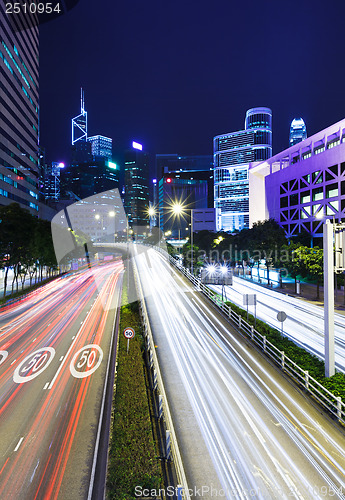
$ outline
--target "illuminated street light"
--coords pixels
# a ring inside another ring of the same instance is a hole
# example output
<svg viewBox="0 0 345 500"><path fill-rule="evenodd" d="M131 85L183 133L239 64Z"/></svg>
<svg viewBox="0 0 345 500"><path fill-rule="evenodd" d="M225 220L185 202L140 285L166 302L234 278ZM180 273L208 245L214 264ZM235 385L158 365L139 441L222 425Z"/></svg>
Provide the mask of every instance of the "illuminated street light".
<svg viewBox="0 0 345 500"><path fill-rule="evenodd" d="M148 215L151 217L155 216L156 212L155 208L152 206L150 207L149 207L148 211Z"/></svg>
<svg viewBox="0 0 345 500"><path fill-rule="evenodd" d="M209 264L207 267L207 271L210 277L211 277L215 274L216 270L216 266L213 264Z"/></svg>
<svg viewBox="0 0 345 500"><path fill-rule="evenodd" d="M179 203L174 203L172 206L172 210L175 215L181 215L183 213L184 209L183 205Z"/></svg>

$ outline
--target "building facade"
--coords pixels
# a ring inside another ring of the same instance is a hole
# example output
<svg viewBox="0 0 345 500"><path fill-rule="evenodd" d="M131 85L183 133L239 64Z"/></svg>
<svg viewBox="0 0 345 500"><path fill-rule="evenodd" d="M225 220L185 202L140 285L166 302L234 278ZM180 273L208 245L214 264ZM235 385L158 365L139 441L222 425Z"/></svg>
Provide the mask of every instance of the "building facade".
<svg viewBox="0 0 345 500"><path fill-rule="evenodd" d="M156 176L160 179L162 175L165 171L175 172L181 170L185 171L190 170L194 171L199 170L205 171L209 170L213 170L213 159L212 155L190 155L168 154L156 154Z"/></svg>
<svg viewBox="0 0 345 500"><path fill-rule="evenodd" d="M5 14L5 3L0 3L0 39L0 130L0 205L6 205L16 202L28 210L34 215L39 216L39 149L39 78L38 74L39 64L38 58L39 50L38 30L37 26L29 27L25 16L14 16L10 25L9 16Z"/></svg>
<svg viewBox="0 0 345 500"><path fill-rule="evenodd" d="M87 137L87 141L91 144L91 153L94 158L103 158L112 159L112 139L104 136L98 135Z"/></svg>
<svg viewBox="0 0 345 500"><path fill-rule="evenodd" d="M327 218L338 222L344 220L345 216L345 119L344 119L287 149L263 162L252 164L249 170L250 209L250 224L273 217L285 230L288 237L295 235L304 230L310 233L312 239L322 237L322 225Z"/></svg>
<svg viewBox="0 0 345 500"><path fill-rule="evenodd" d="M112 139L99 135L87 138L87 114L84 103L84 94L81 90L81 109L80 114L72 119L71 164L63 169L61 177L61 192L63 198L70 198L71 200L88 198L101 192L119 188L119 166L111 161L112 145Z"/></svg>
<svg viewBox="0 0 345 500"><path fill-rule="evenodd" d="M47 165L44 172L43 183L43 195L45 200L49 200L58 201L60 200L60 173L62 168L64 168L64 164L60 162L52 162L51 165Z"/></svg>
<svg viewBox="0 0 345 500"><path fill-rule="evenodd" d="M214 206L216 210L216 231L237 231L249 226L249 184L248 171L250 163L267 159L272 155L272 111L268 108L252 108L247 111L245 121L245 130L219 135L214 138Z"/></svg>
<svg viewBox="0 0 345 500"><path fill-rule="evenodd" d="M171 237L175 238L189 235L191 219L191 210L196 213L197 209L200 213L205 209L213 209L213 171L208 170L204 171L200 170L194 171L189 170L183 171L179 170L176 172L164 172L158 186L159 212L160 229L171 232ZM174 215L174 205L180 204L183 207L181 215ZM207 214L207 220L211 219ZM204 218L203 214L201 218L200 220ZM198 227L200 231L200 223Z"/></svg>
<svg viewBox="0 0 345 500"><path fill-rule="evenodd" d="M290 147L306 139L307 137L307 132L305 123L303 119L301 118L294 118L291 123L290 127L289 142L289 147Z"/></svg>
<svg viewBox="0 0 345 500"><path fill-rule="evenodd" d="M125 211L128 217L129 224L132 226L145 226L149 224L148 212L149 204L149 154L143 150L142 145L133 141L131 148L125 151L124 157L125 163L124 168L125 196L124 194L125 207Z"/></svg>

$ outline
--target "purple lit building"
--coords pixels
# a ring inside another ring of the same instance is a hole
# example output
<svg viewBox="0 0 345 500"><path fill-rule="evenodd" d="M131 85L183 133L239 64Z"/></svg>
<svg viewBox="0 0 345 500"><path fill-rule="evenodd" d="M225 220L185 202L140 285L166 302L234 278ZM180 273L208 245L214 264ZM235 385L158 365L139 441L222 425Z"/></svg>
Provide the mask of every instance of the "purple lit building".
<svg viewBox="0 0 345 500"><path fill-rule="evenodd" d="M263 162L251 164L249 170L249 203L250 227L256 221L274 218L285 230L288 237L292 236L304 230L309 232L312 239L322 237L322 225L327 217L337 222L345 219L345 118L339 122L325 129L272 157Z"/></svg>

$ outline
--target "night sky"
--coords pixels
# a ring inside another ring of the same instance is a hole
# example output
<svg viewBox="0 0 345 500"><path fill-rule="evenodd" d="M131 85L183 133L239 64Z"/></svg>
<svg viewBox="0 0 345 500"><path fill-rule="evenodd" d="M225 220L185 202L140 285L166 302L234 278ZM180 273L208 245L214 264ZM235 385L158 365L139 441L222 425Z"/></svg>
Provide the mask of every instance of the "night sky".
<svg viewBox="0 0 345 500"><path fill-rule="evenodd" d="M80 112L80 86L85 89L85 106L88 113L89 135L101 134L112 137L114 152L122 152L134 139L144 144L145 149L153 153L212 154L212 137L218 134L243 129L246 109L263 105L273 110L273 153L288 147L289 126L292 119L300 116L306 121L308 136L345 117L345 2L341 0L278 0L244 1L220 0L200 1L80 0L79 4L67 14L56 20L41 26L40 51L40 84L41 144L47 151L47 161L68 161L71 136L71 118Z"/></svg>

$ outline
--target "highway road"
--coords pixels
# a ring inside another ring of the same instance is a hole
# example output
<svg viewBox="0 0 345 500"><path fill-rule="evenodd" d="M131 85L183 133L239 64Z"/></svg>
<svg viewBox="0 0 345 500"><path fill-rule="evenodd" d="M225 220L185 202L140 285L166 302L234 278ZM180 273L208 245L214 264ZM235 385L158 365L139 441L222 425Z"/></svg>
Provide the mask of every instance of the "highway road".
<svg viewBox="0 0 345 500"><path fill-rule="evenodd" d="M163 256L152 249L145 255L138 253L135 258L144 293L164 382L186 471L189 489L205 493L203 498L213 498L217 493L224 498L306 499L345 498L345 446L344 431L326 416L314 405L274 366L241 337L220 313L176 271L170 268Z"/></svg>
<svg viewBox="0 0 345 500"><path fill-rule="evenodd" d="M286 312L287 318L283 325L284 334L288 336L307 350L324 359L324 311L323 307L318 306L299 298L291 297L240 278L234 277L232 286L226 286L225 289L227 298L234 303L245 309L243 305L243 294L257 294L257 318L261 319L281 331L281 324L277 319L277 314L280 310ZM336 367L345 373L345 316L335 313L335 357ZM221 294L221 286L211 286L211 288ZM249 313L254 314L254 306L249 306Z"/></svg>
<svg viewBox="0 0 345 500"><path fill-rule="evenodd" d="M88 498L98 429L98 424L114 324L121 288L123 266L120 261L96 267L62 277L29 294L23 299L0 309L0 498L13 500L56 499L70 500Z"/></svg>

